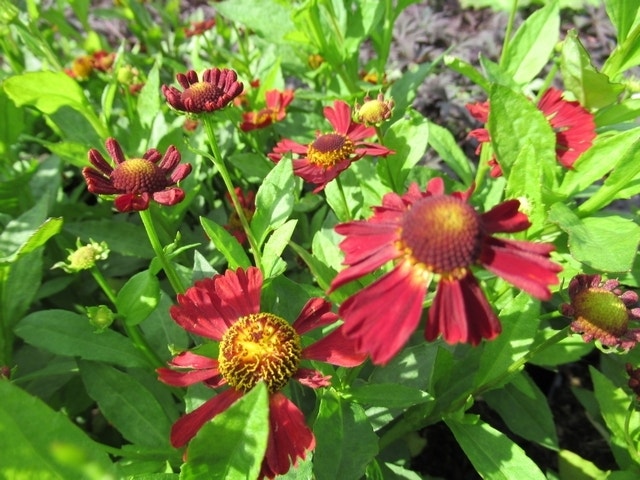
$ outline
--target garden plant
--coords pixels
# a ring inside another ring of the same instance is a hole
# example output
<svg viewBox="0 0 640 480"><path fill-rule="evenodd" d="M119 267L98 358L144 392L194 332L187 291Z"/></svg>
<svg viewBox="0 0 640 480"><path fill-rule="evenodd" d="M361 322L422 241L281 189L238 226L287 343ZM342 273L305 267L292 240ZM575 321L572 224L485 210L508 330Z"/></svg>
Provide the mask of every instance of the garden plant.
<svg viewBox="0 0 640 480"><path fill-rule="evenodd" d="M475 478L516 480L640 479L640 362L639 245L640 139L640 2L617 0L595 1L612 27L616 47L595 59L578 24L566 29L567 12L587 7L584 1L508 2L501 45L472 59L457 57L454 43L432 58L399 67L392 57L398 19L419 2L408 0L228 0L219 2L0 0L0 479L370 479ZM581 383L568 386L573 411L596 435L610 462L568 445L541 371L558 380L568 365L585 365ZM461 82L470 129L460 133L415 108L418 90L442 71ZM435 428L459 448L459 457L433 455ZM456 473L462 460L472 466L469 474Z"/></svg>

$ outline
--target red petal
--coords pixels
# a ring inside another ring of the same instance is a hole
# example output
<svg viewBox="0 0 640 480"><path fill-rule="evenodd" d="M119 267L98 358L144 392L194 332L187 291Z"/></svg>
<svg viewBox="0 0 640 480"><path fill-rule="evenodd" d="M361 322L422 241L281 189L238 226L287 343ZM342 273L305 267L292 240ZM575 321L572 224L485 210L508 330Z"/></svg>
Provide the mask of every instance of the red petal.
<svg viewBox="0 0 640 480"><path fill-rule="evenodd" d="M206 383L211 387L219 386L226 383L220 375L218 369L204 369L185 371L179 371L166 368L159 368L155 370L158 374L158 379L165 384L178 387L184 387L209 380L213 380Z"/></svg>
<svg viewBox="0 0 640 480"><path fill-rule="evenodd" d="M477 345L484 338L491 339L500 333L501 327L486 298L472 274L468 273L466 277L458 281L441 280L435 297L429 312L429 317L425 331L425 338L429 341L435 340L441 332L445 341L451 344L461 342Z"/></svg>
<svg viewBox="0 0 640 480"><path fill-rule="evenodd" d="M502 203L494 207L487 212L481 215L482 219L482 223L485 233L489 235L499 232L510 233L522 231L532 226L526 215L519 211L520 204L519 200L513 199Z"/></svg>
<svg viewBox="0 0 640 480"><path fill-rule="evenodd" d="M400 264L390 272L345 301L338 311L345 322L343 327L346 335L356 340L356 350L368 352L375 364L385 364L401 349L417 326L422 312L422 305L428 285L413 277L414 273L408 264Z"/></svg>
<svg viewBox="0 0 640 480"><path fill-rule="evenodd" d="M324 107L323 112L325 117L331 124L334 128L335 132L346 135L352 122L351 115L351 108L344 101L336 100L333 107ZM374 133L375 135L375 130L372 129Z"/></svg>
<svg viewBox="0 0 640 480"><path fill-rule="evenodd" d="M293 377L301 383L301 384L314 389L328 386L332 383L330 381L331 377L323 375L322 373L314 369L300 368L296 371Z"/></svg>
<svg viewBox="0 0 640 480"><path fill-rule="evenodd" d="M359 365L365 361L366 357L366 353L356 351L354 340L346 337L342 327L337 328L326 336L303 349L302 354L302 358L320 361L334 365L346 367L353 367Z"/></svg>
<svg viewBox="0 0 640 480"><path fill-rule="evenodd" d="M92 193L97 194L107 194L107 195L119 193L121 192L114 187L110 179L105 178L102 174L90 167L86 167L81 171L86 181L88 190Z"/></svg>
<svg viewBox="0 0 640 480"><path fill-rule="evenodd" d="M198 431L205 423L224 411L242 396L242 392L232 389L228 389L212 398L196 409L180 418L173 425L171 431L171 442L174 447L178 448L185 445L196 435Z"/></svg>
<svg viewBox="0 0 640 480"><path fill-rule="evenodd" d="M183 189L177 188L169 188L155 193L153 193L153 198L157 203L162 205L171 206L181 202L185 198L185 193Z"/></svg>
<svg viewBox="0 0 640 480"><path fill-rule="evenodd" d="M298 334L302 335L312 330L335 322L338 320L338 316L331 311L332 305L327 301L320 298L311 298L305 305L297 318L292 325Z"/></svg>
<svg viewBox="0 0 640 480"><path fill-rule="evenodd" d="M217 302L216 306L225 318L235 319L260 312L260 301L263 279L261 271L255 267L249 267L246 271L239 267L236 271L227 270L224 275L219 275L214 278L214 287L217 298Z"/></svg>
<svg viewBox="0 0 640 480"><path fill-rule="evenodd" d="M105 143L106 148L110 155L113 160L118 164L125 162L125 157L123 152L118 142L113 138L108 138Z"/></svg>
<svg viewBox="0 0 640 480"><path fill-rule="evenodd" d="M90 149L88 153L88 157L91 164L95 167L102 173L108 177L110 176L113 171L112 167L104 158L98 150L94 149Z"/></svg>
<svg viewBox="0 0 640 480"><path fill-rule="evenodd" d="M138 211L146 210L148 208L150 200L150 195L146 192L143 193L138 195L139 194L128 193L121 195L114 200L114 204L117 209L121 212Z"/></svg>
<svg viewBox="0 0 640 480"><path fill-rule="evenodd" d="M306 424L304 416L297 406L281 393L272 394L269 401L270 411L269 417L270 427L267 448L263 462L261 474L270 478L287 473L292 465L297 465L298 460L306 458L306 452L315 448L315 438L312 432Z"/></svg>

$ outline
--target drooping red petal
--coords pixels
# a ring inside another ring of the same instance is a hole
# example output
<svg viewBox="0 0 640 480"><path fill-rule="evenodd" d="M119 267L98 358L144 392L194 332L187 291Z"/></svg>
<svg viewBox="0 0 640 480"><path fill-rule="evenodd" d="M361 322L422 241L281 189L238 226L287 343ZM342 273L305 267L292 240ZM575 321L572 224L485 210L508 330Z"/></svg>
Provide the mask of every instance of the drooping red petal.
<svg viewBox="0 0 640 480"><path fill-rule="evenodd" d="M100 173L90 167L86 167L81 171L87 184L87 187L90 192L96 194L107 194L107 195L120 193L120 191L114 187L110 179L106 178Z"/></svg>
<svg viewBox="0 0 640 480"><path fill-rule="evenodd" d="M126 161L124 154L121 147L117 141L113 138L108 138L105 143L105 146L111 157L115 162L116 164L120 164Z"/></svg>
<svg viewBox="0 0 640 480"><path fill-rule="evenodd" d="M154 148L150 148L143 156L143 158L151 162L152 163L156 163L162 158L162 154L156 149ZM170 150L173 148L175 151L175 147L172 146L168 148ZM167 171L169 170L165 170L165 172Z"/></svg>
<svg viewBox="0 0 640 480"><path fill-rule="evenodd" d="M179 188L169 188L158 192L154 192L152 196L157 203L162 205L171 206L181 202L185 198L185 193L183 189Z"/></svg>
<svg viewBox="0 0 640 480"><path fill-rule="evenodd" d="M118 211L122 212L139 211L146 210L149 205L151 197L146 191L140 194L130 193L126 193L117 197L114 201L114 205Z"/></svg>
<svg viewBox="0 0 640 480"><path fill-rule="evenodd" d="M339 327L324 337L303 349L302 354L302 358L320 361L334 365L346 367L353 367L359 365L365 361L366 357L366 353L357 351L355 347L355 343L353 339L349 338L344 334L343 327Z"/></svg>
<svg viewBox="0 0 640 480"><path fill-rule="evenodd" d="M184 387L201 382L206 382L208 386L215 387L220 386L226 383L226 382L221 376L217 368L213 369L205 369L181 371L162 367L155 370L158 374L158 379L165 384L178 387Z"/></svg>
<svg viewBox="0 0 640 480"><path fill-rule="evenodd" d="M486 269L503 278L513 285L542 300L548 300L552 297L548 286L560 283L557 274L563 268L549 259L549 254L553 249L553 245L502 239L490 237L486 241L481 254L480 261Z"/></svg>
<svg viewBox="0 0 640 480"><path fill-rule="evenodd" d="M501 326L473 275L469 272L463 279L454 281L446 280L440 280L433 303L429 311L429 316L425 333L425 338L429 341L433 341L441 334L445 341L452 344L461 342L476 345L484 338L491 339L500 333Z"/></svg>
<svg viewBox="0 0 640 480"><path fill-rule="evenodd" d="M512 233L525 230L532 225L525 214L519 211L520 203L518 199L513 199L500 203L487 212L481 215L483 228L486 234L490 235L497 232Z"/></svg>
<svg viewBox="0 0 640 480"><path fill-rule="evenodd" d="M299 368L296 372L293 377L301 383L301 384L313 389L329 386L331 383L330 381L331 377L323 375L322 373L315 369Z"/></svg>
<svg viewBox="0 0 640 480"><path fill-rule="evenodd" d="M428 285L416 278L410 265L402 263L372 284L352 296L341 305L339 312L345 323L343 327L346 335L356 340L356 350L368 352L375 364L385 364L401 349L417 326L422 312L422 305Z"/></svg>
<svg viewBox="0 0 640 480"><path fill-rule="evenodd" d="M196 409L178 419L172 427L170 439L173 446L177 448L184 446L194 437L202 426L217 415L224 411L243 395L243 393L231 388L213 397Z"/></svg>
<svg viewBox="0 0 640 480"><path fill-rule="evenodd" d="M267 154L268 158L277 163L279 161L280 161L283 155L290 152L300 155L306 155L308 148L308 146L299 143L289 139L283 139L276 144L271 153Z"/></svg>
<svg viewBox="0 0 640 480"><path fill-rule="evenodd" d="M347 169L356 158L347 158L327 168L316 165L312 163L306 158L299 158L292 161L294 174L309 183L317 185L312 193L318 193L332 180L336 178L341 172Z"/></svg>
<svg viewBox="0 0 640 480"><path fill-rule="evenodd" d="M274 393L269 400L269 419L270 427L267 447L260 474L270 478L287 473L292 465L296 466L300 459L305 459L307 451L315 449L315 437L307 425L303 413L287 397L280 393Z"/></svg>
<svg viewBox="0 0 640 480"><path fill-rule="evenodd" d="M338 320L338 316L331 311L332 306L329 302L321 298L311 298L305 305L297 318L292 325L298 334L302 335L317 328L334 323Z"/></svg>
<svg viewBox="0 0 640 480"><path fill-rule="evenodd" d="M90 163L106 176L109 177L113 171L113 167L107 162L99 151L95 149L89 149L88 156Z"/></svg>

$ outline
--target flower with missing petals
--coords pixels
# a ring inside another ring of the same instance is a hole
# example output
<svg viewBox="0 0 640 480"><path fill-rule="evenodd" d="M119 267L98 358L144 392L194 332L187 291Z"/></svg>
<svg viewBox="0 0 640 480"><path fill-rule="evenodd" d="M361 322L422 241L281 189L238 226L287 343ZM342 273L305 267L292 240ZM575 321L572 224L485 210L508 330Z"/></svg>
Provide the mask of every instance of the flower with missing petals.
<svg viewBox="0 0 640 480"><path fill-rule="evenodd" d="M619 281L612 279L602 281L600 275L579 274L570 281L568 289L570 303L561 304L561 312L565 315L573 318L571 325L572 331L582 334L584 342L596 341L603 346L628 350L636 345L640 339L640 328L630 328L630 320L636 321L640 320L640 308L638 304L638 295L632 291L624 291L619 286Z"/></svg>
<svg viewBox="0 0 640 480"><path fill-rule="evenodd" d="M344 336L341 325L315 343L302 342L301 336L315 329L334 324L338 319L328 302L319 298L310 299L292 324L276 315L262 311L260 301L263 279L260 269L252 267L245 270L240 269L199 281L182 295L178 295L177 304L169 311L176 323L192 334L207 338L219 343L217 359L186 351L172 358L168 368L158 368L159 379L169 385L183 387L201 382L208 387L223 390L194 410L177 420L171 431L171 442L176 448L186 445L204 424L227 409L259 382L265 382L269 392L269 429L266 452L261 466L261 478L285 474L294 465L315 447L315 438L302 413L281 391L292 378L313 389L330 385L330 378L309 366L303 366L306 359L351 368L362 363L366 356L355 351L352 343Z"/></svg>
<svg viewBox="0 0 640 480"><path fill-rule="evenodd" d="M296 156L293 160L293 172L305 181L316 185L314 193L321 191L330 181L334 179L353 162L358 160L366 155L379 156L385 156L395 153L380 144L363 142L362 140L376 135L375 129L352 121L350 108L344 101L334 101L334 107L324 107L324 115L334 128L333 132L325 133L317 133L314 141L306 145L301 144L289 139L281 140L268 156L274 162L279 162L285 154L291 152Z"/></svg>
<svg viewBox="0 0 640 480"><path fill-rule="evenodd" d="M562 92L556 88L550 87L542 96L538 104L538 109L545 115L556 135L556 154L558 162L566 168L572 168L578 157L590 147L596 135L595 128L594 116L576 101L570 101L562 99ZM484 123L488 123L489 109L488 102L467 105L466 107L470 114L476 119ZM487 128L480 128L471 131L468 136L476 139L479 143L475 153L479 153L483 143L490 142L490 136ZM490 174L494 178L502 175L502 171L495 157L488 162L491 167Z"/></svg>
<svg viewBox="0 0 640 480"><path fill-rule="evenodd" d="M401 349L417 326L423 310L423 303L429 286L434 277L438 282L437 290L430 308L425 333L426 340L433 341L440 335L449 343L465 342L476 346L483 338L492 339L500 333L501 326L473 273L473 268L481 266L537 298L548 300L551 296L549 285L558 283L557 274L562 268L549 259L554 245L494 237L494 233L512 233L526 230L530 225L527 216L519 211L519 200L505 201L483 214L479 213L468 203L472 190L445 194L443 180L435 177L428 184L425 192L420 191L416 184L412 184L405 196L389 193L383 197L382 206L375 207L372 218L337 225L334 231L346 237L339 245L345 254L346 269L340 271L331 284L330 291L374 271L391 261L395 264L391 271L350 297L340 306L339 313L344 320L345 333L356 341L356 348L368 352L374 363L385 364Z"/></svg>
<svg viewBox="0 0 640 480"><path fill-rule="evenodd" d="M97 149L91 149L88 154L89 160L94 167L85 167L82 172L90 192L96 194L117 195L113 204L120 212L139 211L147 209L152 199L159 204L168 206L177 204L183 200L185 195L181 188L176 187L177 183L187 177L191 171L191 164L180 164L181 156L174 146L170 146L164 156L156 149L150 149L140 158L134 158L126 159L118 142L112 138L108 138L105 144L111 158L115 163L115 167L108 163Z"/></svg>
<svg viewBox="0 0 640 480"><path fill-rule="evenodd" d="M264 128L276 122L281 121L286 117L286 108L293 100L294 96L294 92L290 90L281 91L277 90L271 90L266 93L266 107L256 112L247 112L243 114L243 121L240 126L240 130L247 131Z"/></svg>
<svg viewBox="0 0 640 480"><path fill-rule="evenodd" d="M197 72L190 70L186 74L178 73L175 77L184 90L180 91L172 86L162 85L162 91L169 105L179 111L192 114L198 114L220 110L234 100L243 90L243 84L237 80L237 73L229 69L212 68L204 71L200 81Z"/></svg>
<svg viewBox="0 0 640 480"><path fill-rule="evenodd" d="M393 99L387 100L381 92L374 100L369 97L365 97L363 106L356 105L356 116L359 121L364 123L367 125L377 125L390 118L392 114L394 103Z"/></svg>

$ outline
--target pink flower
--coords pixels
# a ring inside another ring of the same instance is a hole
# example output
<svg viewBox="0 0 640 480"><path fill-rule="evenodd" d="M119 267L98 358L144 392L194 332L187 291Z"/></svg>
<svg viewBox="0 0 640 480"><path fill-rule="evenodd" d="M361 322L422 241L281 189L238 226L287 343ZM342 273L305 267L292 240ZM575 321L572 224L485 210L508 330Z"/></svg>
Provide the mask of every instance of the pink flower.
<svg viewBox="0 0 640 480"><path fill-rule="evenodd" d="M292 324L275 315L260 311L260 300L263 278L259 269L251 267L246 270L240 269L199 281L177 298L178 304L170 309L171 317L188 332L220 343L218 358L211 358L186 351L174 357L167 368L158 369L159 379L170 385L182 387L201 382L214 389L227 388L178 420L172 427L171 442L176 448L186 445L204 424L225 410L260 381L266 382L269 392L269 432L267 449L262 464L261 477L271 478L285 473L315 447L315 437L305 422L302 412L280 391L292 378L313 389L330 385L330 378L315 369L301 366L303 360L314 360L340 366L353 367L363 362L366 355L356 352L340 326L320 340L304 347L300 337L311 330L335 323L338 318L327 301L317 298L310 299Z"/></svg>
<svg viewBox="0 0 640 480"><path fill-rule="evenodd" d="M467 202L473 190L445 195L443 179L433 178L428 184L424 193L414 183L403 197L392 192L384 196L382 206L375 208L372 218L336 225L336 232L347 237L339 244L345 255L346 268L337 275L331 284L330 291L374 271L391 261L395 264L393 269L349 298L340 306L339 313L344 320L345 333L356 341L356 348L369 353L374 363L385 364L401 349L417 326L423 311L423 303L429 286L434 277L438 282L437 291L428 315L425 336L429 342L441 335L449 343L466 342L476 346L483 338L492 339L501 332L501 326L473 274L472 267L481 266L534 296L543 299L549 299L551 295L547 285L558 283L557 273L562 268L549 260L553 245L493 237L495 233L511 233L526 230L530 225L526 215L518 211L519 200L510 200L502 203L481 215Z"/></svg>
<svg viewBox="0 0 640 480"><path fill-rule="evenodd" d="M376 134L374 127L367 127L352 120L350 107L344 102L339 100L334 102L334 107L324 107L324 115L334 128L333 132L321 134L317 132L315 141L306 145L301 144L289 139L285 139L279 142L268 156L273 161L277 163L282 159L283 155L290 152L294 154L293 167L294 173L305 181L316 185L314 193L321 191L330 181L334 179L353 162L358 160L365 155L380 156L386 156L394 152L381 145L361 141Z"/></svg>

